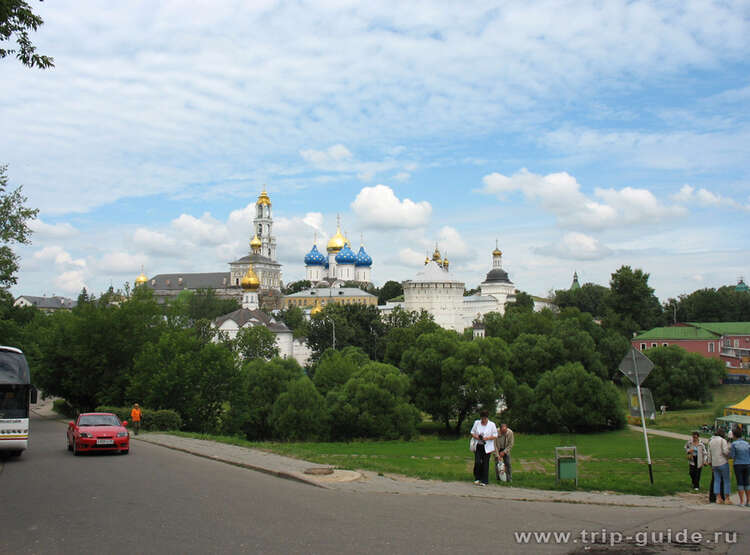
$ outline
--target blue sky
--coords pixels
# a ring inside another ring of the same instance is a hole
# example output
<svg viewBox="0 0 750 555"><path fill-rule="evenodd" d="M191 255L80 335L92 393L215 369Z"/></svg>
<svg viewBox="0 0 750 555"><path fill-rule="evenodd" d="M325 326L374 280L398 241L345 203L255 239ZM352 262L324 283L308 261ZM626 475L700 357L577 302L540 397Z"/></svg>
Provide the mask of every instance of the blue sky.
<svg viewBox="0 0 750 555"><path fill-rule="evenodd" d="M131 2L119 5L80 1L33 3L46 24L32 37L41 52L55 57L54 70L30 70L7 58L0 63L3 94L0 100L0 163L7 164L11 185L22 185L31 205L41 208L31 246L20 248L22 267L14 294L76 295L84 285L95 293L133 281L143 265L147 274L229 270L226 263L247 253L253 204L265 183L273 203L278 252L285 282L304 278L302 258L318 232L319 245L335 232L337 213L355 248L362 238L372 258L375 284L412 278L436 242L451 261L454 274L472 288L484 279L496 240L504 254L504 266L519 289L538 295L569 286L575 269L583 281L607 284L611 273L624 264L644 269L661 299L750 277L750 5L745 2L611 2L462 2L460 8L445 2L222 2Z"/></svg>

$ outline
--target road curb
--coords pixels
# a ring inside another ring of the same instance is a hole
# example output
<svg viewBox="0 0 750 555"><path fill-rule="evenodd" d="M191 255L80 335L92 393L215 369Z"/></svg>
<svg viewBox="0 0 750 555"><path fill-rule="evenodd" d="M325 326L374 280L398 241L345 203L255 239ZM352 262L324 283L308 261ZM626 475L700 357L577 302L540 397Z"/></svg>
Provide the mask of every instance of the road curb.
<svg viewBox="0 0 750 555"><path fill-rule="evenodd" d="M268 474L277 477L291 480L324 489L332 489L320 483L306 478L302 475L296 473L270 469L269 468L224 458L216 455L210 455L184 448L165 444L143 438L135 438L131 435L130 439L140 441L154 445L215 461Z"/></svg>

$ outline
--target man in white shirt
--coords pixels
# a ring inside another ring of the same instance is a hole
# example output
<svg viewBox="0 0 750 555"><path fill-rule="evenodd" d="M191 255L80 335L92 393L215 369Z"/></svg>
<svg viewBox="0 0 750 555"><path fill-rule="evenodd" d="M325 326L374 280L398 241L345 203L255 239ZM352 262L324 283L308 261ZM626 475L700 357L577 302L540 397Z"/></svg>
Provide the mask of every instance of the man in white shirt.
<svg viewBox="0 0 750 555"><path fill-rule="evenodd" d="M495 450L495 446L494 442L498 434L496 425L489 420L487 411L483 409L480 413L480 419L475 421L471 430L471 435L476 443L474 471L474 484L482 486L488 485L489 465L491 455Z"/></svg>

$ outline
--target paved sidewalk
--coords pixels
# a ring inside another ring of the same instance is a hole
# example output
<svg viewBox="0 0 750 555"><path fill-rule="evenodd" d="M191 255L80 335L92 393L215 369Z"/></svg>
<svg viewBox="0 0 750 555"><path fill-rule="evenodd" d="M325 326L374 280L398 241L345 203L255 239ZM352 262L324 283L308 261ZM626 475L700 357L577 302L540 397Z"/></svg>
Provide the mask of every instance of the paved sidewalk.
<svg viewBox="0 0 750 555"><path fill-rule="evenodd" d="M686 441L691 441L691 435L687 434L682 434L674 432L656 429L652 429L647 427L647 432L649 435L653 435L675 439L678 439ZM633 431L642 432L642 426L629 425L628 428Z"/></svg>
<svg viewBox="0 0 750 555"><path fill-rule="evenodd" d="M414 495L439 495L486 498L502 500L555 502L636 507L681 508L688 510L723 510L750 511L746 508L701 503L708 493L689 494L685 497L673 496L658 497L598 492L580 492L552 491L520 488L496 484L485 487L479 487L467 482L446 482L411 478L364 471L357 472L338 470L327 476L306 475L305 470L325 467L320 465L255 449L223 444L215 442L156 433L142 433L137 438L130 436L136 441L142 441L239 466L307 483L319 487L344 491L368 493L369 492Z"/></svg>

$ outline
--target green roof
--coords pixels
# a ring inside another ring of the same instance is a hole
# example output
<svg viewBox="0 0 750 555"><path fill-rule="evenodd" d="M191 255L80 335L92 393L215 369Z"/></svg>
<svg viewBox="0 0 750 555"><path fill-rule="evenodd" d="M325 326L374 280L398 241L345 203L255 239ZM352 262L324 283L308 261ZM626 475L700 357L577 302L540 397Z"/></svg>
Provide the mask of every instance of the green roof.
<svg viewBox="0 0 750 555"><path fill-rule="evenodd" d="M718 322L716 323L689 323L690 326L696 326L720 335L750 335L750 322Z"/></svg>
<svg viewBox="0 0 750 555"><path fill-rule="evenodd" d="M685 326L671 326L669 327L658 327L647 331L635 337L634 340L705 340L718 339L720 335L699 327Z"/></svg>

